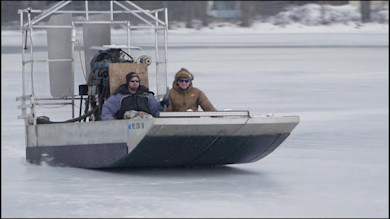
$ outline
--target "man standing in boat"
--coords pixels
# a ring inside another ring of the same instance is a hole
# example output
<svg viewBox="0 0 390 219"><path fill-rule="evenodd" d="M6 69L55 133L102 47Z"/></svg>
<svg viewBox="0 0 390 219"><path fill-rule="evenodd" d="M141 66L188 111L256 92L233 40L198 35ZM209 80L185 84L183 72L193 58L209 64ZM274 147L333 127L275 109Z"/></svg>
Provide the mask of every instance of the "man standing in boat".
<svg viewBox="0 0 390 219"><path fill-rule="evenodd" d="M192 82L194 79L194 75L184 68L181 68L176 74L172 87L169 91L169 105L167 111L169 112L192 111L198 111L199 105L203 111L217 111L208 99L206 95L199 89L192 86Z"/></svg>
<svg viewBox="0 0 390 219"><path fill-rule="evenodd" d="M158 112L163 110L163 108L159 101L155 98L153 92L149 91L147 87L140 85L140 78L135 72L131 72L126 75L126 84L121 84L109 99L104 103L101 116L102 120L106 120L123 119L126 112L129 111L137 111L144 112L153 116L157 116Z"/></svg>

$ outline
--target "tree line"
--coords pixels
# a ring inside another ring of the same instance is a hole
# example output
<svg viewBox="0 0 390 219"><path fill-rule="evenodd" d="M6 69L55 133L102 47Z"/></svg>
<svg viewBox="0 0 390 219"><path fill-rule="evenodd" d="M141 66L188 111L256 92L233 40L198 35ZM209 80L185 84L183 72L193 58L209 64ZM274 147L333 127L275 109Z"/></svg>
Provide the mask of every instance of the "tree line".
<svg viewBox="0 0 390 219"><path fill-rule="evenodd" d="M207 11L212 3L212 1L135 1L135 3L142 8L149 9L168 8L169 21L180 21L186 23L186 27L191 28L194 26L193 21L199 19L204 27L216 19L208 15ZM241 26L246 27L250 26L253 19L259 16L265 17L275 15L289 6L302 5L310 3L338 5L348 4L349 1L240 1L240 6L241 16L227 21L237 21ZM46 9L59 1L1 1L2 20L2 24L19 23L19 15L17 12L18 9L23 9L30 7L33 9ZM361 6L362 22L368 22L370 17L370 1L361 1ZM90 8L98 8L108 4L101 1L89 1ZM73 9L84 9L85 1L74 1L72 4Z"/></svg>

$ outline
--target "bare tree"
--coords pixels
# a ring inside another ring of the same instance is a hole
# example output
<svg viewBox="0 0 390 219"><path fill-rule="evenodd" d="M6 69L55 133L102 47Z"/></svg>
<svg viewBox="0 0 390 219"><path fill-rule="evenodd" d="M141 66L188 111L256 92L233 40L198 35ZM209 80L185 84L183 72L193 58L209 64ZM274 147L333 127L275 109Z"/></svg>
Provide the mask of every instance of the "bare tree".
<svg viewBox="0 0 390 219"><path fill-rule="evenodd" d="M208 19L207 10L207 6L208 2L206 1L201 1L199 2L200 6L200 16L202 21L202 25L204 26L208 26L209 22Z"/></svg>
<svg viewBox="0 0 390 219"><path fill-rule="evenodd" d="M254 2L252 1L241 1L241 26L245 27L249 27L251 25L252 15L253 17L252 13L254 6Z"/></svg>
<svg viewBox="0 0 390 219"><path fill-rule="evenodd" d="M360 1L361 16L361 20L364 24L365 23L370 21L370 1Z"/></svg>
<svg viewBox="0 0 390 219"><path fill-rule="evenodd" d="M186 9L185 10L186 14L185 18L186 16L186 27L188 28L192 28L193 26L193 21L192 23L193 17L193 10L194 10L193 6L193 2L191 1L186 1L185 4Z"/></svg>

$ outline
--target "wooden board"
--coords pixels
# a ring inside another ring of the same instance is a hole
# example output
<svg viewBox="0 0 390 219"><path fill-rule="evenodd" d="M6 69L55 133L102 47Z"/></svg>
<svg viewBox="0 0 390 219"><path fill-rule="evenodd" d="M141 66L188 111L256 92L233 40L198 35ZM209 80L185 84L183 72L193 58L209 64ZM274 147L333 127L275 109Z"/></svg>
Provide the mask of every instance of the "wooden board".
<svg viewBox="0 0 390 219"><path fill-rule="evenodd" d="M141 84L149 88L148 76L147 65L146 63L111 63L108 68L109 72L110 94L110 95L122 84L126 83L126 75L130 72L134 72L138 74L140 78Z"/></svg>

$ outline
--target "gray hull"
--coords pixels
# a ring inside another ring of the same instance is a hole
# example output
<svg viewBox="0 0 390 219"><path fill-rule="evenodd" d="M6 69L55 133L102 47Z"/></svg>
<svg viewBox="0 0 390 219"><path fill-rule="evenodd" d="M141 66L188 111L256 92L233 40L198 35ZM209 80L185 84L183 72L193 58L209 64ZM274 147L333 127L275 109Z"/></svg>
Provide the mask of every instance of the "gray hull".
<svg viewBox="0 0 390 219"><path fill-rule="evenodd" d="M208 166L255 162L266 156L276 149L289 135L299 121L299 117L293 116L286 117L260 117L238 118L165 118L139 119L108 121L82 123L44 124L28 127L28 146L26 150L26 160L32 163L38 163L45 162L51 165L56 165L86 168L142 167Z"/></svg>

